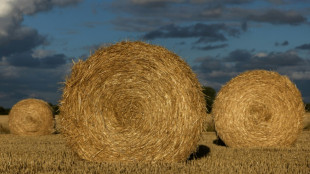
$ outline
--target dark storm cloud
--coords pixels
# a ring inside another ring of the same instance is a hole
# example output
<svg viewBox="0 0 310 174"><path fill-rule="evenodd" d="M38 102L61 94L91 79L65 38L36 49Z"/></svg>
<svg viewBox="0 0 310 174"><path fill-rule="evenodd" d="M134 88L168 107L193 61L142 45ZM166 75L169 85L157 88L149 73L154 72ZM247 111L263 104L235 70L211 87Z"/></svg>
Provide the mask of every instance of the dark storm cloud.
<svg viewBox="0 0 310 174"><path fill-rule="evenodd" d="M63 7L71 5L74 5L82 1L83 0L39 0L41 1L35 0L29 0L25 1L17 0L11 0L10 4L11 3L13 5L15 12L17 12L21 14L31 15L42 11L47 11L51 9L56 6Z"/></svg>
<svg viewBox="0 0 310 174"><path fill-rule="evenodd" d="M307 18L306 18L303 16L294 11L281 11L276 9L272 9L267 11L263 14L259 15L249 15L247 19L250 20L258 22L262 22L274 24L285 24L296 25L301 24L307 22Z"/></svg>
<svg viewBox="0 0 310 174"><path fill-rule="evenodd" d="M6 37L0 37L0 57L5 56L11 55L11 54L23 52L28 51L40 45L48 43L47 42L46 37L43 36L38 34L37 30L25 27L21 27L9 32L9 35Z"/></svg>
<svg viewBox="0 0 310 174"><path fill-rule="evenodd" d="M62 7L72 5L78 4L80 2L84 0L52 0L51 3L52 4L57 5Z"/></svg>
<svg viewBox="0 0 310 174"><path fill-rule="evenodd" d="M7 10L1 13L0 20L0 57L4 56L8 56L15 53L19 54L22 52L26 52L31 50L41 45L47 44L47 40L45 36L40 35L37 30L22 25L23 20L25 15L32 15L39 12L43 11L47 11L51 9L56 6L61 6L61 7L70 5L75 4L82 0L45 0L39 1L33 0L25 1L13 0L11 1L0 1L0 6Z"/></svg>
<svg viewBox="0 0 310 174"><path fill-rule="evenodd" d="M60 96L60 82L64 81L65 76L70 68L68 63L66 62L67 58L64 54L48 53L50 51L42 50L43 54L39 54L38 47L48 44L47 36L43 36L35 29L23 25L24 15L34 15L39 12L50 10L55 7L63 7L76 4L82 0L23 0L11 0L9 1L0 1L0 6L3 11L0 12L0 76L1 80L0 91L0 106L10 107L21 99L30 98L39 98L52 103L56 104Z"/></svg>
<svg viewBox="0 0 310 174"><path fill-rule="evenodd" d="M288 67L301 65L303 63L303 59L302 59L298 56L294 54L286 53L269 53L269 54L265 56L253 55L248 61L242 62L236 62L235 68L236 67L238 71L243 71L249 69L261 69L272 70L276 70L282 67Z"/></svg>
<svg viewBox="0 0 310 174"><path fill-rule="evenodd" d="M0 106L8 107L12 107L15 103L22 99L29 98L39 98L52 103L56 105L61 95L61 91L60 90L63 84L59 83L64 81L66 72L70 68L66 65L59 66L55 68L44 69L40 69L28 67L16 67L8 65L4 66L0 65L0 76L1 80L0 91Z"/></svg>
<svg viewBox="0 0 310 174"><path fill-rule="evenodd" d="M224 61L233 63L236 71L244 71L248 69L264 69L275 70L281 67L290 66L295 66L302 65L305 61L297 55L289 52L279 53L274 53L272 52L268 54L263 53L253 54L252 52L245 50L235 50L230 53L225 59L224 57Z"/></svg>
<svg viewBox="0 0 310 174"><path fill-rule="evenodd" d="M67 63L66 60L67 59L65 55L63 54L57 54L49 56L42 58L35 58L34 59L33 54L31 51L27 51L29 52L16 53L8 57L7 56L7 61L11 66L22 67L42 68L55 68L59 66L63 65Z"/></svg>
<svg viewBox="0 0 310 174"><path fill-rule="evenodd" d="M271 3L281 5L279 4L284 4L285 2L285 0L266 0Z"/></svg>
<svg viewBox="0 0 310 174"><path fill-rule="evenodd" d="M196 49L205 50L212 50L217 49L224 48L228 46L228 44L221 44L217 45L213 45L201 46L193 46L192 48Z"/></svg>
<svg viewBox="0 0 310 174"><path fill-rule="evenodd" d="M310 44L302 44L304 45L297 46L296 49L309 50L310 50Z"/></svg>
<svg viewBox="0 0 310 174"><path fill-rule="evenodd" d="M227 57L223 60L230 62L244 62L249 61L249 60L252 56L252 55L249 51L245 50L244 50L239 49L235 50L229 53L228 57Z"/></svg>
<svg viewBox="0 0 310 174"><path fill-rule="evenodd" d="M285 46L289 45L289 42L288 41L284 41L281 43L275 42L275 46Z"/></svg>
<svg viewBox="0 0 310 174"><path fill-rule="evenodd" d="M163 26L174 23L178 23L204 21L211 19L218 18L222 16L224 11L224 6L216 1L208 2L201 2L179 1L163 1L159 0L145 1L137 1L118 0L110 3L105 4L110 8L105 8L118 15L117 17L110 22L115 25L116 29L127 31L136 31L141 32L151 31Z"/></svg>
<svg viewBox="0 0 310 174"><path fill-rule="evenodd" d="M7 58L7 60L9 64L10 65L18 67L36 67L40 66L40 60L38 59L33 58L30 51L26 52L20 53L16 53Z"/></svg>
<svg viewBox="0 0 310 174"><path fill-rule="evenodd" d="M292 52L265 53L256 53L251 51L243 50L234 50L226 57L222 58L208 57L209 56L196 59L196 65L192 68L197 74L202 83L207 83L213 85L214 88L218 89L225 83L233 77L238 74L245 71L255 69L259 69L272 70L288 76L293 80L299 81L299 83L305 83L310 85L310 61L306 59L299 57L296 53Z"/></svg>
<svg viewBox="0 0 310 174"><path fill-rule="evenodd" d="M222 41L226 41L227 39L224 34L225 33L226 35L235 37L239 36L240 32L238 29L230 27L224 24L212 24L208 25L206 24L198 23L193 25L187 26L178 26L173 24L162 27L157 30L152 31L147 33L143 36L144 39L148 39L150 40L160 38L199 38L196 43L204 43Z"/></svg>
<svg viewBox="0 0 310 174"><path fill-rule="evenodd" d="M63 54L57 54L43 58L40 59L41 66L45 68L55 68L62 65L66 64L67 62L66 63L67 57Z"/></svg>
<svg viewBox="0 0 310 174"><path fill-rule="evenodd" d="M248 26L247 21L243 21L241 24L241 28L245 33L248 29Z"/></svg>
<svg viewBox="0 0 310 174"><path fill-rule="evenodd" d="M293 25L305 24L308 20L301 12L292 10L287 11L277 6L280 4L291 4L296 2L289 0L285 1L279 0L265 0L271 4L272 9L248 8L242 4L251 4L255 0L237 0L233 1L229 0L220 1L214 0L192 0L188 1L184 0L172 0L168 1L158 0L129 0L131 1L123 0L117 0L115 1L105 3L106 9L118 15L111 22L115 27L116 29L124 31L148 32L153 31L163 26L174 23L175 24L211 22L216 21L222 23L229 21L239 22L243 31L247 31L248 27L248 22L252 21L256 22L276 24L277 25L282 25L286 24Z"/></svg>

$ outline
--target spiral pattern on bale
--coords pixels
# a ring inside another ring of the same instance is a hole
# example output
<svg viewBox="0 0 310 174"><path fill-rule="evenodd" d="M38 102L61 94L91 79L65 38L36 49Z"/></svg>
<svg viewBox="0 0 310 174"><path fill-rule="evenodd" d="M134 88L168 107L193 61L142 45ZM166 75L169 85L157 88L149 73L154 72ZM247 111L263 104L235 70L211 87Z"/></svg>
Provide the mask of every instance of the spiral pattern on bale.
<svg viewBox="0 0 310 174"><path fill-rule="evenodd" d="M180 57L164 48L138 41L133 42L124 41L110 46L100 48L85 61L79 61L73 65L71 76L66 80L60 107L61 132L67 140L68 144L81 158L92 161L105 162L174 162L185 161L196 148L201 134L206 116L205 102L201 87L195 75L190 68Z"/></svg>
<svg viewBox="0 0 310 174"><path fill-rule="evenodd" d="M51 108L49 104L42 100L38 99L28 98L30 99L25 99L20 101L13 106L9 114L9 127L10 131L12 134L21 135L46 135L51 134L54 132L54 128L53 113Z"/></svg>
<svg viewBox="0 0 310 174"><path fill-rule="evenodd" d="M221 88L215 100L213 107L213 115L218 136L224 141L227 146L234 147L280 147L291 146L296 140L298 135L302 130L303 116L305 112L301 94L295 85L286 76L282 76L276 72L263 70L253 70L245 72L234 78Z"/></svg>

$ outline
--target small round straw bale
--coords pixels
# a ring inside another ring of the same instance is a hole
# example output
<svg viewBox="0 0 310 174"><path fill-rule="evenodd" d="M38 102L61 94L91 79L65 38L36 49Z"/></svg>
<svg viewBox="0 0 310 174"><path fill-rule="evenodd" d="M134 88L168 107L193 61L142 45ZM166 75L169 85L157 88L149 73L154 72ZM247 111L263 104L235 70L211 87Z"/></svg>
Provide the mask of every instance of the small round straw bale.
<svg viewBox="0 0 310 174"><path fill-rule="evenodd" d="M54 128L53 114L52 110L48 103L42 100L37 99L33 99L29 98L31 99L25 99L20 101L13 106L9 114L9 124L10 132L14 134L21 135L45 135L53 133L54 131L53 126Z"/></svg>
<svg viewBox="0 0 310 174"><path fill-rule="evenodd" d="M297 138L298 134L302 131L302 121L305 110L301 95L301 94L295 85L286 76L282 76L276 72L261 70L251 70L243 73L229 81L219 92L215 100L213 107L213 115L218 136L224 141L227 146L234 147L278 147L289 146L293 144Z"/></svg>
<svg viewBox="0 0 310 174"><path fill-rule="evenodd" d="M92 161L117 162L121 161L126 162L173 162L186 160L196 148L201 134L206 116L205 102L201 87L195 75L187 64L175 54L160 46L153 45L138 41L134 42L126 41L100 48L85 61L80 61L73 66L71 76L66 80L60 107L61 132L66 138L70 146L81 158Z"/></svg>

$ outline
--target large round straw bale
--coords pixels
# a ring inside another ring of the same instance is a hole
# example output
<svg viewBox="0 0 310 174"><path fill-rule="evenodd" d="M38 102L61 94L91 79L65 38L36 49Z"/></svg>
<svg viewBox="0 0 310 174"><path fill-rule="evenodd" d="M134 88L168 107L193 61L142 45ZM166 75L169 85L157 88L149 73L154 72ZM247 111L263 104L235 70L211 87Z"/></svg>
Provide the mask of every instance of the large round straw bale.
<svg viewBox="0 0 310 174"><path fill-rule="evenodd" d="M9 124L10 132L14 134L21 135L45 135L53 133L54 131L53 126L54 128L53 113L49 104L42 100L36 99L31 99L33 98L29 99L25 99L20 101L13 106L9 114Z"/></svg>
<svg viewBox="0 0 310 174"><path fill-rule="evenodd" d="M213 115L218 136L224 141L227 146L234 147L274 147L289 146L293 144L297 138L298 134L302 131L303 116L305 112L301 94L295 85L286 76L282 76L276 72L261 70L251 70L243 73L229 81L219 92L215 100L213 107Z"/></svg>
<svg viewBox="0 0 310 174"><path fill-rule="evenodd" d="M206 116L205 102L201 87L195 75L187 64L175 54L160 46L151 45L140 41L132 42L124 41L98 50L85 61L80 61L73 66L71 76L66 80L60 110L61 133L65 136L70 146L81 158L94 161L117 162L121 161L128 162L173 162L186 160L196 148L203 128L203 122Z"/></svg>

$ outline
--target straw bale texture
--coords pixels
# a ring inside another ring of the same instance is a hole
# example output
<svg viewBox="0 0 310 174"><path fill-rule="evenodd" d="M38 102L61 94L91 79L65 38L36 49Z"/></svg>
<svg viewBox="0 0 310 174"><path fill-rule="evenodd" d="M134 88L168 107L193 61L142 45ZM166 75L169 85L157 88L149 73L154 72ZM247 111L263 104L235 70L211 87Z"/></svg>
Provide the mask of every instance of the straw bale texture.
<svg viewBox="0 0 310 174"><path fill-rule="evenodd" d="M282 76L276 72L261 70L251 70L243 73L229 81L219 92L214 103L213 114L216 130L220 138L224 141L227 146L234 147L274 147L289 146L293 144L297 138L298 134L302 131L303 123L303 116L305 112L301 94L295 85L286 76Z"/></svg>
<svg viewBox="0 0 310 174"><path fill-rule="evenodd" d="M160 46L153 45L138 41L134 42L125 41L116 44L101 48L92 55L85 61L79 61L73 66L71 76L66 80L60 107L61 132L66 138L69 145L81 158L94 161L117 162L121 161L128 162L174 162L186 160L196 148L201 134L206 116L205 102L201 87L195 75L187 64L175 54Z"/></svg>
<svg viewBox="0 0 310 174"><path fill-rule="evenodd" d="M29 98L31 99L29 99L21 100L13 106L9 114L9 125L10 131L12 134L23 135L45 135L53 133L54 131L53 126L54 128L53 113L49 104L42 100Z"/></svg>

